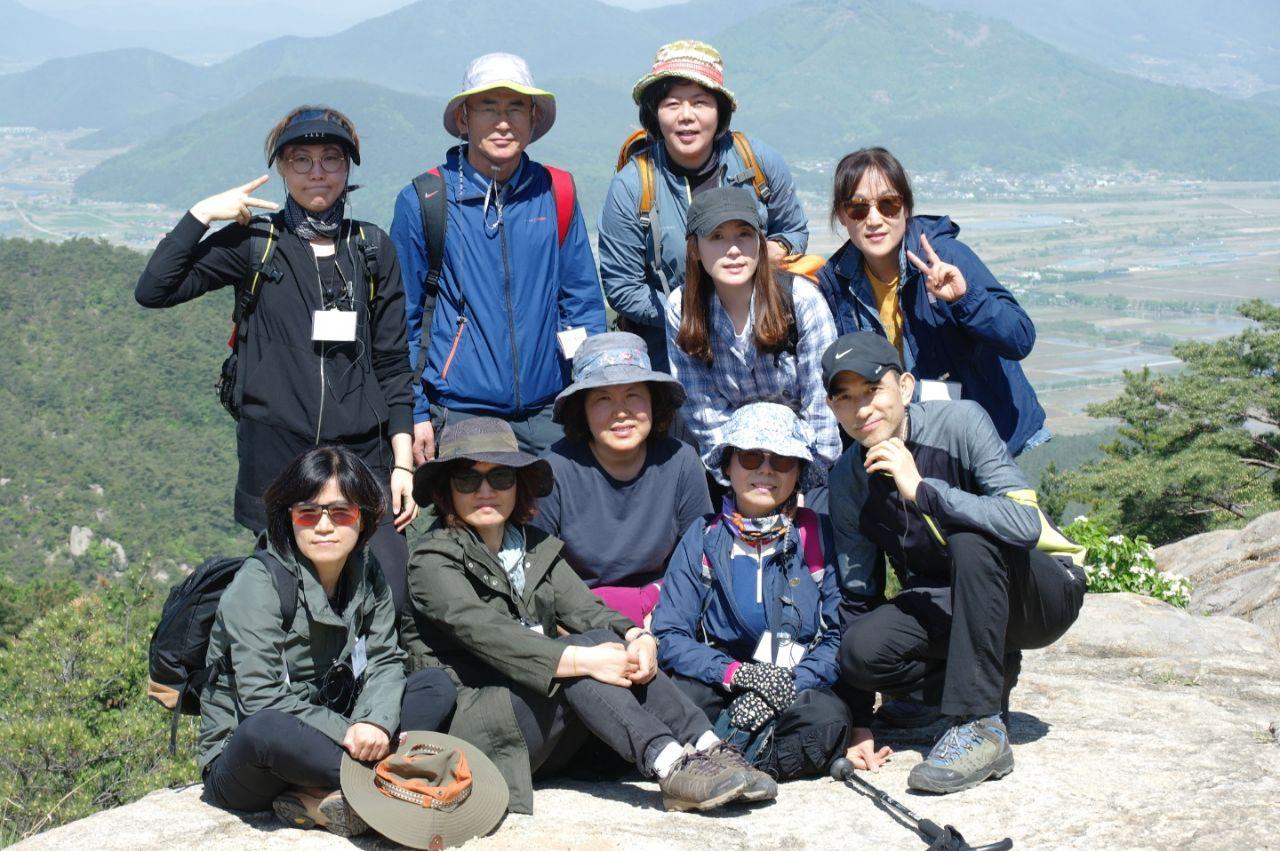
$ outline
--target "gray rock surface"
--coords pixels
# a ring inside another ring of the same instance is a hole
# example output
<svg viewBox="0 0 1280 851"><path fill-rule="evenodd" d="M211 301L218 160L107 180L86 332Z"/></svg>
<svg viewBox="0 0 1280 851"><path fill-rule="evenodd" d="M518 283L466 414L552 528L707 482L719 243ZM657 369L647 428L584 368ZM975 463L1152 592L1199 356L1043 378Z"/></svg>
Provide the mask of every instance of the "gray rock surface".
<svg viewBox="0 0 1280 851"><path fill-rule="evenodd" d="M1191 610L1198 613L1232 615L1258 624L1270 632L1276 646L1280 648L1280 511L1258 517L1240 530L1218 530L1191 537L1156 549L1155 556L1159 569L1183 574L1193 583Z"/></svg>
<svg viewBox="0 0 1280 851"><path fill-rule="evenodd" d="M932 741L928 731L896 735L896 756L872 781L922 816L955 825L975 844L1010 836L1020 849L1280 848L1280 747L1270 729L1280 702L1280 665L1269 637L1257 626L1236 618L1195 616L1141 596L1114 594L1089 597L1080 621L1058 645L1026 654L1022 681L1014 696L1011 728L1017 767L1008 777L947 798L908 793L905 778ZM925 843L876 808L869 799L826 778L784 784L776 804L704 815L663 813L655 784L638 780L606 784L554 782L538 787L534 817L510 816L496 834L466 844L475 849L702 849L849 848L924 849ZM202 803L197 788L156 792L135 803L41 834L15 847L23 849L342 848L352 844L319 831L300 832L277 825L269 814L246 816L224 812ZM362 848L390 847L367 837L355 843Z"/></svg>

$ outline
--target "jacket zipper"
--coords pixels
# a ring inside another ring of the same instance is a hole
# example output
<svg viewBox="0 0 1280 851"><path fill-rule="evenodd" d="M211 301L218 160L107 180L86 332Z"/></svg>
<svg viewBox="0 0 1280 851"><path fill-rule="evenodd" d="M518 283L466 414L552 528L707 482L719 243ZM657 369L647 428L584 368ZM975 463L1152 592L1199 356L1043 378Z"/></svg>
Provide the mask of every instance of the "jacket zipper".
<svg viewBox="0 0 1280 851"><path fill-rule="evenodd" d="M498 226L504 273L504 287L511 347L514 397L515 404L513 414L518 415L523 411L521 397L519 367L513 304L512 300L510 268L505 230L505 224L500 218Z"/></svg>

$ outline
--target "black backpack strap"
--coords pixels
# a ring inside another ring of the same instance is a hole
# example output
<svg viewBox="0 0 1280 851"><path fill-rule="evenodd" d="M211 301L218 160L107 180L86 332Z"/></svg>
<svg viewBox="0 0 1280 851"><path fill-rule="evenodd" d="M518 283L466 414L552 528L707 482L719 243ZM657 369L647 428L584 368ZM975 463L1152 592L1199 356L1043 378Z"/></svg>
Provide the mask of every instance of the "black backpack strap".
<svg viewBox="0 0 1280 851"><path fill-rule="evenodd" d="M414 382L419 382L426 366L432 322L439 291L439 283L444 262L444 250L447 225L447 196L445 184L440 169L436 168L419 175L412 182L420 204L421 220L425 243L428 268L424 284L423 309L420 326L420 342L418 363L415 371ZM460 323L465 312L465 295L459 304L459 319Z"/></svg>
<svg viewBox="0 0 1280 851"><path fill-rule="evenodd" d="M242 319L251 314L260 296L263 285L269 281L274 282L281 279L282 274L273 263L275 251L282 228L282 217L275 215L254 216L250 223L250 252L249 263L239 296L233 308L232 323L238 326Z"/></svg>
<svg viewBox="0 0 1280 851"><path fill-rule="evenodd" d="M285 633L290 630L295 619L298 601L298 578L293 572L267 550L259 550L253 555L267 567L271 575L279 597L281 620Z"/></svg>
<svg viewBox="0 0 1280 851"><path fill-rule="evenodd" d="M357 253L363 263L368 285L368 303L372 303L376 295L377 289L377 282L381 276L381 272L379 256L379 246L369 241L366 236L363 222L353 222L352 226L356 229L357 245Z"/></svg>
<svg viewBox="0 0 1280 851"><path fill-rule="evenodd" d="M792 285L793 287L794 276L788 273L779 272L775 270L775 279L781 303L788 316L788 336L781 350L796 356L798 348L798 327Z"/></svg>

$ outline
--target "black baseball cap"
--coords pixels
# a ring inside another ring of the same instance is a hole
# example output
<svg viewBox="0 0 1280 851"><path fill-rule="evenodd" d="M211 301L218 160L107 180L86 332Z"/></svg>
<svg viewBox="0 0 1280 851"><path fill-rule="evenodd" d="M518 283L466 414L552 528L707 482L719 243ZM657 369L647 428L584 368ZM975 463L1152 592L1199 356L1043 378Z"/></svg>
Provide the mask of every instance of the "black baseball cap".
<svg viewBox="0 0 1280 851"><path fill-rule="evenodd" d="M689 208L687 217L686 236L708 236L724 222L738 220L744 221L758 231L763 229L753 194L740 187L729 186L709 189L696 195Z"/></svg>
<svg viewBox="0 0 1280 851"><path fill-rule="evenodd" d="M889 369L900 373L903 371L896 348L885 338L871 331L860 331L840 336L825 352L822 359L824 385L830 393L832 383L839 373L847 371L856 373L870 382L877 382Z"/></svg>

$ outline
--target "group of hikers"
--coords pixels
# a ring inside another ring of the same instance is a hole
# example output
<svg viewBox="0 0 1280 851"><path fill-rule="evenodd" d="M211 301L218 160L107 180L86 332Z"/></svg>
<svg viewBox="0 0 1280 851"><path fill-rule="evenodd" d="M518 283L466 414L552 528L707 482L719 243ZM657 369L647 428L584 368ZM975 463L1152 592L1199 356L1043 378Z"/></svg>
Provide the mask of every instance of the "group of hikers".
<svg viewBox="0 0 1280 851"><path fill-rule="evenodd" d="M916 790L953 793L1012 771L1008 706L1024 650L1055 642L1077 617L1085 588L1080 551L1047 520L1014 457L1048 439L1044 413L1019 363L1035 342L1032 320L943 217L916 216L909 176L891 152L874 146L849 153L835 167L830 218L849 238L828 261L805 254L809 227L786 163L770 146L731 127L737 103L711 45L684 40L665 45L632 91L642 129L626 142L598 223L598 270L571 175L531 160L527 149L554 127L557 104L517 55L494 53L473 60L442 121L459 143L397 196L390 234L343 214L361 144L352 120L329 106L299 106L269 130L264 153L288 189L284 207L254 196L266 176L195 203L155 250L135 289L141 305L166 308L229 285L236 289L232 354L223 370L222 398L237 419L236 521L263 537L220 599L207 653L218 669L200 694L200 764L209 801L235 810L273 810L288 823L352 836L370 827L417 848L490 830L503 811L532 812L532 781L612 752L658 783L666 809L700 811L775 798L778 780L823 774L842 755L860 769L877 770L892 754L873 737L872 722L919 727L945 717L944 732L907 781Z"/></svg>

